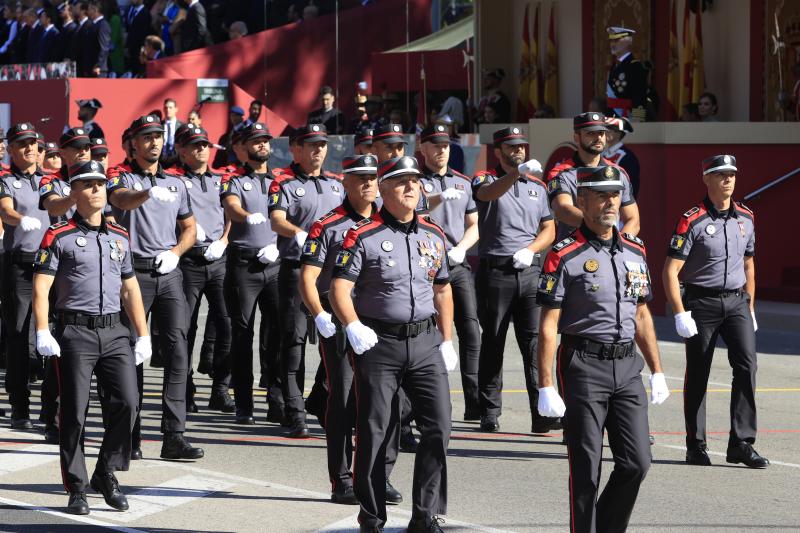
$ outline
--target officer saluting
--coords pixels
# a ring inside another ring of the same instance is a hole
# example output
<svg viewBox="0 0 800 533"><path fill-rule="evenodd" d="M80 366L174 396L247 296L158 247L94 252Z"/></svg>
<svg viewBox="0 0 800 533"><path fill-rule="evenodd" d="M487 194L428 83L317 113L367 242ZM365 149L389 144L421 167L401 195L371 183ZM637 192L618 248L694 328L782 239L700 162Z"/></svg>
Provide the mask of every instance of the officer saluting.
<svg viewBox="0 0 800 533"><path fill-rule="evenodd" d="M380 211L349 230L336 261L330 296L331 305L345 329L351 346L357 396L355 491L361 506L359 521L362 531L381 531L386 521L385 494L385 459L387 435L397 424L399 413L392 406L401 381L411 402L421 430L421 440L415 461L413 511L408 532L441 532L437 515L446 513L446 453L449 439L451 407L447 371L455 368L458 358L451 341L453 312L446 253L446 239L442 230L427 218L415 214L420 192L418 163L411 157L392 158L378 166L378 180L384 204Z"/></svg>
<svg viewBox="0 0 800 533"><path fill-rule="evenodd" d="M571 236L555 245L547 256L542 271L537 299L543 307L538 355L539 363L539 411L545 416L566 416L567 427L565 432L570 468L570 523L572 532L625 531L639 491L651 460L647 413L647 399L640 375L644 363L636 354L635 343L641 349L651 371L651 399L654 404L664 403L669 394L662 371L652 318L646 303L653 298L644 245L640 239L616 231L623 181L616 167L578 168L578 206L584 214L583 224ZM598 497L604 430L607 431L615 467L602 494ZM552 369L558 332L561 336L557 366L563 401L553 385Z"/></svg>
<svg viewBox="0 0 800 533"><path fill-rule="evenodd" d="M755 279L755 240L753 212L741 203L732 201L737 174L736 159L730 155L717 155L702 161L703 181L708 191L706 199L682 215L671 240L663 273L664 283L667 299L675 315L675 323L678 334L685 338L687 363L684 390L684 412L686 428L687 464L707 466L711 464L706 449L706 388L717 337L721 336L728 348L728 358L733 370L730 411L731 425L726 461L730 463L742 463L751 468L766 468L770 463L753 449L757 431L755 398L757 361L755 341L756 322L754 313ZM681 298L679 274L684 284L685 294Z"/></svg>
<svg viewBox="0 0 800 533"><path fill-rule="evenodd" d="M90 513L85 494L88 486L103 494L106 503L117 510L128 510L128 503L113 472L128 470L131 450L131 434L138 407L135 363L130 344L130 330L120 322L120 310L124 307L138 337L135 347L136 359L146 358L151 350L140 290L133 269L128 234L124 228L105 219L103 213L106 203L106 177L101 164L92 161L75 164L69 171L70 194L78 210L69 221L58 223L46 232L35 260L34 291L33 301L37 348L43 356L57 356L60 393L60 458L64 486L70 495L66 512L83 515ZM93 371L107 396L104 408L105 432L94 474L88 479L82 443L91 379ZM55 308L56 320L55 337L48 330L49 294L53 284L56 290Z"/></svg>
<svg viewBox="0 0 800 533"><path fill-rule="evenodd" d="M68 169L80 162L88 162L91 158L91 141L83 128L78 127L69 129L61 135L59 142L63 165L59 170L43 177L39 191L40 197L40 208L47 210L51 217L52 222L69 219L75 212L75 200L69 195L70 189L68 182Z"/></svg>

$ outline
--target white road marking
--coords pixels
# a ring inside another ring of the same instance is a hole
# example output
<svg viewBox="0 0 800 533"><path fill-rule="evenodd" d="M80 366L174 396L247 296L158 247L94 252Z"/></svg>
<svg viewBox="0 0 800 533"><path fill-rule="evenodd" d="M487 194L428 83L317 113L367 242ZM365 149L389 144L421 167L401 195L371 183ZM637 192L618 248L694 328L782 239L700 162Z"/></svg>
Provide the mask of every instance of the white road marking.
<svg viewBox="0 0 800 533"><path fill-rule="evenodd" d="M383 529L387 533L405 532L412 512L398 509L387 509L387 522ZM358 513L354 515L325 526L314 533L356 533L359 529L359 525L357 519ZM444 517L445 522L444 526L455 526L464 529L486 533L513 533L508 531L451 519Z"/></svg>
<svg viewBox="0 0 800 533"><path fill-rule="evenodd" d="M53 516L78 522L89 525L104 527L116 531L124 533L147 533L146 531L122 526L83 516L73 515L54 510L50 508L32 505L27 503L3 497L0 497L0 503L17 507L29 511L34 511L39 512Z"/></svg>
<svg viewBox="0 0 800 533"><path fill-rule="evenodd" d="M770 459L770 465L776 465L783 466L800 469L800 464L791 463L787 462L777 461ZM656 446L678 450L685 451L688 449L684 446L662 444L656 443ZM715 456L726 457L726 453L707 450L707 454Z"/></svg>
<svg viewBox="0 0 800 533"><path fill-rule="evenodd" d="M0 450L0 476L44 465L59 460L58 446L49 444L37 444L18 449Z"/></svg>

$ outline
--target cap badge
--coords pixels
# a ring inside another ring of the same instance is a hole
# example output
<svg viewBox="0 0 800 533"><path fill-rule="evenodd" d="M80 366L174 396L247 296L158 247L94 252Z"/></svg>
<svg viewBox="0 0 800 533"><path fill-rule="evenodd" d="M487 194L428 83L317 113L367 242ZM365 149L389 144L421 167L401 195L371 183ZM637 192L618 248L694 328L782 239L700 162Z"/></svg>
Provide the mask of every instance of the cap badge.
<svg viewBox="0 0 800 533"><path fill-rule="evenodd" d="M716 227L710 224L706 226L705 231L708 235L714 235L716 232Z"/></svg>
<svg viewBox="0 0 800 533"><path fill-rule="evenodd" d="M152 116L147 116L145 120L146 122L151 123L155 120L154 119Z"/></svg>
<svg viewBox="0 0 800 533"><path fill-rule="evenodd" d="M83 135L85 133L83 129L79 128L78 127L75 131L75 133L79 135Z"/></svg>
<svg viewBox="0 0 800 533"><path fill-rule="evenodd" d="M300 187L298 188L297 188L295 192L298 197L301 197L305 196L306 192L304 188Z"/></svg>
<svg viewBox="0 0 800 533"><path fill-rule="evenodd" d="M399 132L400 130L400 129L399 125L396 124L392 126L392 131L395 132Z"/></svg>
<svg viewBox="0 0 800 533"><path fill-rule="evenodd" d="M511 129L513 135L514 134L519 134L520 132L521 131L517 128L515 127Z"/></svg>
<svg viewBox="0 0 800 533"><path fill-rule="evenodd" d="M242 187L245 191L249 191L252 190L253 187L251 183L249 182L245 182Z"/></svg>
<svg viewBox="0 0 800 533"><path fill-rule="evenodd" d="M27 130L28 128L27 124L21 124L19 127L20 130Z"/></svg>
<svg viewBox="0 0 800 533"><path fill-rule="evenodd" d="M254 127L254 129L261 130L262 128L263 127L259 124L256 124Z"/></svg>
<svg viewBox="0 0 800 533"><path fill-rule="evenodd" d="M389 252L393 250L394 246L392 242L388 240L384 240L381 244L381 247L383 251Z"/></svg>
<svg viewBox="0 0 800 533"><path fill-rule="evenodd" d="M599 264L597 260L595 259L590 259L585 262L583 267L585 271L591 273L596 272L599 268Z"/></svg>
<svg viewBox="0 0 800 533"><path fill-rule="evenodd" d="M312 131L317 132L321 131L320 130L320 127L317 125L313 125L312 127Z"/></svg>
<svg viewBox="0 0 800 533"><path fill-rule="evenodd" d="M614 171L612 167L606 167L605 173L605 177L608 178L613 178L614 176Z"/></svg>
<svg viewBox="0 0 800 533"><path fill-rule="evenodd" d="M726 164L731 164L731 157L727 155L725 155L723 159L725 165Z"/></svg>
<svg viewBox="0 0 800 533"><path fill-rule="evenodd" d="M598 114L592 114L591 117L592 120L595 121L599 120L599 118L600 118Z"/></svg>
<svg viewBox="0 0 800 533"><path fill-rule="evenodd" d="M440 132L444 132L445 129L443 125L437 125L436 128L437 131Z"/></svg>
<svg viewBox="0 0 800 533"><path fill-rule="evenodd" d="M76 239L76 245L80 247L85 247L87 244L87 239L81 236Z"/></svg>

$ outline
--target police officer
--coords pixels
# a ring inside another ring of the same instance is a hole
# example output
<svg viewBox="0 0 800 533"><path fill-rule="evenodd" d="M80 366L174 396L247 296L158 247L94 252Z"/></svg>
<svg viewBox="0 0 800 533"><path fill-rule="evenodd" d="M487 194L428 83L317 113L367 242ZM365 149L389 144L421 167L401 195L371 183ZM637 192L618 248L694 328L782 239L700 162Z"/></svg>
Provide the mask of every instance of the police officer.
<svg viewBox="0 0 800 533"><path fill-rule="evenodd" d="M68 169L80 162L88 162L91 158L91 142L85 130L80 127L67 129L59 139L60 152L64 165L57 171L43 177L39 191L40 201L40 207L46 210L50 215L52 223L67 220L75 213L75 200L69 195L70 189L68 182Z"/></svg>
<svg viewBox="0 0 800 533"><path fill-rule="evenodd" d="M238 140L246 152L246 160L243 167L226 177L220 193L226 216L231 222L225 286L225 294L232 325L232 342L231 351L237 424L254 425L253 410L253 321L256 305L261 309L262 321L273 325L269 334L276 337L279 308L277 285L280 266L277 236L272 230L266 217L272 179L268 166L271 135L264 123L253 123L240 131ZM281 395L268 390L269 411L268 421L280 422L282 406L280 402Z"/></svg>
<svg viewBox="0 0 800 533"><path fill-rule="evenodd" d="M45 144L44 161L43 160L42 170L46 172L51 172L59 170L62 165L61 157L59 151L59 146L54 142L48 140Z"/></svg>
<svg viewBox="0 0 800 533"><path fill-rule="evenodd" d="M730 410L731 426L726 459L730 463L742 463L751 468L766 468L770 463L753 449L757 431L755 398L757 359L755 341L756 322L754 312L755 276L754 248L755 240L753 212L741 203L732 201L738 171L735 157L731 155L717 155L702 161L703 181L707 189L707 198L682 215L670 243L663 274L667 300L675 315L675 326L680 336L685 338L687 363L684 388L684 413L686 428L687 464L706 466L711 464L707 453L706 430L706 389L717 337L721 336L728 348L728 358L733 370ZM679 274L685 291L681 297Z"/></svg>
<svg viewBox="0 0 800 533"><path fill-rule="evenodd" d="M606 92L608 107L613 109L618 116L625 117L630 117L638 121L644 121L646 117L647 82L648 72L646 67L632 55L633 37L636 33L633 29L621 27L608 27L607 31L611 52L616 60L609 71Z"/></svg>
<svg viewBox="0 0 800 533"><path fill-rule="evenodd" d="M231 373L230 359L231 331L230 320L225 302L224 289L226 254L230 224L226 221L220 201L221 175L211 171L208 165L210 154L210 142L204 129L184 123L176 132L177 151L181 166L174 170L183 178L196 219L196 243L181 258L181 267L190 321L188 334L189 374L187 386L187 405L193 405L196 388L192 378L192 357L197 329L197 315L201 298L204 294L209 304L208 320L215 324L215 338L211 392L208 408L228 413L234 412L235 406L228 392Z"/></svg>
<svg viewBox="0 0 800 533"><path fill-rule="evenodd" d="M652 318L646 303L653 298L644 244L637 238L617 231L623 181L618 167L578 168L578 206L584 214L583 224L571 236L555 245L547 255L542 271L537 299L543 307L538 355L539 363L539 387L538 408L543 416L565 416L568 423L565 434L570 470L570 532L588 533L626 530L642 482L651 462L647 412L647 398L640 374L645 360L651 371L651 401L655 404L664 403L669 393L662 370ZM604 429L607 433L615 467L598 499ZM553 384L552 368L559 332L561 336L557 366L563 401ZM644 355L644 361L636 355L636 343Z"/></svg>
<svg viewBox="0 0 800 533"><path fill-rule="evenodd" d="M160 350L165 358L164 375L162 391L162 430L164 437L160 457L171 459L197 459L203 457L203 449L190 446L184 437L186 417L186 383L188 371L187 335L187 309L181 270L177 268L182 255L194 246L196 239L195 220L185 184L178 176L166 173L158 163L163 143L163 128L158 117L147 115L135 120L130 127L131 142L134 148L131 170L109 181L109 200L113 207L116 220L130 232L132 261L141 290L146 314L152 311L160 333ZM141 424L139 415L134 429L133 454L140 457ZM143 388L143 368L138 364L137 369L141 407Z"/></svg>
<svg viewBox="0 0 800 533"><path fill-rule="evenodd" d="M446 475L446 453L449 439L451 407L447 372L455 368L458 360L451 339L453 308L446 255L446 237L438 225L415 213L420 192L418 163L413 157L392 158L378 166L378 178L384 205L377 214L351 227L336 259L329 301L345 330L351 347L357 403L355 472L355 492L361 506L359 517L361 531L380 531L386 521L384 460L388 435L400 420L395 397L402 382L414 408L421 432L421 440L415 461L412 517L408 527L409 532L441 532L438 515L446 513L447 484Z"/></svg>
<svg viewBox="0 0 800 533"><path fill-rule="evenodd" d="M343 160L343 185L347 195L341 205L325 215L313 224L303 249L300 283L299 288L304 303L314 317L315 323L320 335L319 347L324 366L328 391L326 411L324 415L329 475L332 486L332 502L344 504L358 504L353 489L353 477L351 472L352 454L352 429L355 416L355 399L352 393L353 370L340 342L344 340L344 334L338 322L333 320L328 295L334 262L348 229L356 223L371 216L376 210L375 200L377 192L377 159L371 155L349 157Z"/></svg>
<svg viewBox="0 0 800 533"><path fill-rule="evenodd" d="M362 128L357 131L354 136L354 155L365 155L373 153L373 130L370 128Z"/></svg>
<svg viewBox="0 0 800 533"><path fill-rule="evenodd" d="M94 120L98 112L102 107L101 102L95 98L90 99L84 99L75 101L79 105L78 115L78 119L82 121L83 127L91 138L105 138L104 132L98 123L97 124Z"/></svg>
<svg viewBox="0 0 800 533"><path fill-rule="evenodd" d="M109 164L108 159L108 145L103 137L91 138L91 156L92 160L100 162L103 165L104 169L108 169Z"/></svg>
<svg viewBox="0 0 800 533"><path fill-rule="evenodd" d="M536 350L540 309L536 302L537 283L541 267L541 252L552 244L555 232L554 224L546 199L546 189L541 179L541 165L535 159L525 162L527 142L519 127L498 129L493 135L495 156L500 162L495 169L478 172L472 182L472 193L478 208L480 237L478 249L480 261L476 279L478 307L482 330L478 379L481 414L481 430L491 432L498 431L502 406L502 373L505 341L509 323L513 320L518 345L522 355L532 421L532 433L543 433L558 427L557 421L540 417L537 409L537 381Z"/></svg>
<svg viewBox="0 0 800 533"><path fill-rule="evenodd" d="M82 515L90 513L85 493L88 486L103 494L106 504L118 510L128 510L128 503L113 472L128 470L131 449L131 433L137 410L137 383L134 356L131 352L129 329L120 322L120 311L123 306L138 336L135 347L136 359L145 358L151 349L140 290L133 269L128 233L120 226L106 220L103 213L106 202L106 177L101 164L91 161L75 164L70 170L70 194L76 203L77 211L70 220L53 225L45 234L35 261L33 308L35 317L37 350L44 356L56 356L60 393L60 460L64 487L70 493L67 512ZM98 459L92 479L88 479L82 443L92 372L108 395L106 425ZM55 337L48 328L49 294L53 284L56 290L55 310L56 320Z"/></svg>
<svg viewBox="0 0 800 533"><path fill-rule="evenodd" d="M629 146L624 146L623 141L626 135L634 131L632 124L627 118L621 117L606 117L605 121L608 127L606 134L607 142L607 147L602 156L607 160L623 169L629 178L631 183L633 200L637 199L640 186L640 166L638 158Z"/></svg>
<svg viewBox="0 0 800 533"><path fill-rule="evenodd" d="M573 120L575 151L572 157L557 164L548 174L546 181L551 209L558 222L556 241L563 240L581 224L582 214L576 203L577 190L576 169L580 167L593 167L614 164L602 157L607 145L606 134L608 130L605 116L600 113L588 112L575 116ZM640 227L639 211L634 198L629 178L623 173L623 189L621 197L621 219L624 224L622 231L634 235L638 234Z"/></svg>
<svg viewBox="0 0 800 533"><path fill-rule="evenodd" d="M0 171L0 215L4 228L4 277L2 284L3 321L7 324L8 339L5 384L11 406L11 427L15 429L31 429L29 402L30 391L29 378L33 349L30 324L31 310L33 261L49 221L48 213L39 207L39 189L42 176L37 166L37 137L33 126L29 123L17 123L9 129L6 136L11 163L9 171Z"/></svg>
<svg viewBox="0 0 800 533"><path fill-rule="evenodd" d="M426 204L425 210L430 213L431 219L443 228L447 241L447 257L450 274L450 282L454 303L454 315L459 344L461 377L465 404L464 420L479 420L481 413L478 392L478 365L480 350L480 333L474 284L471 270L466 260L466 253L478 240L478 217L477 208L470 192L470 178L449 167L450 143L448 128L440 124L427 126L420 134L420 149L424 158L425 167L420 178Z"/></svg>
<svg viewBox="0 0 800 533"><path fill-rule="evenodd" d="M327 151L327 133L323 124L312 124L296 129L290 143L294 145L297 156L291 166L283 169L270 186L269 213L272 229L278 236L278 247L282 260L279 274L281 341L281 364L286 415L292 423L288 437L305 438L309 436L303 399L305 358L305 343L308 330L308 318L298 291L301 251L312 224L324 214L341 204L344 197L344 191L339 178L331 173L322 170Z"/></svg>
<svg viewBox="0 0 800 533"><path fill-rule="evenodd" d="M390 123L381 126L373 131L372 140L372 153L377 157L379 162L383 162L389 159L404 156L406 143L401 124Z"/></svg>

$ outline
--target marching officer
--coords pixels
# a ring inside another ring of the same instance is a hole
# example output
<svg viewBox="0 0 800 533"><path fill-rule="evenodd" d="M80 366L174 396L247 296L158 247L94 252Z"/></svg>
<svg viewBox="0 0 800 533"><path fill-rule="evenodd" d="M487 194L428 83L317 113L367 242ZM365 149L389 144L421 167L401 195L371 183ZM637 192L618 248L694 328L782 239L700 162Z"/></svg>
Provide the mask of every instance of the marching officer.
<svg viewBox="0 0 800 533"><path fill-rule="evenodd" d="M680 336L685 338L687 364L684 388L684 412L686 428L687 464L706 466L711 464L707 453L706 430L706 389L717 337L721 336L728 348L728 358L733 370L730 410L731 426L726 459L730 463L742 463L751 468L766 468L770 462L753 449L757 431L755 395L757 360L755 340L756 322L754 313L755 279L754 245L755 241L753 212L741 203L732 201L738 171L735 156L717 155L702 161L703 181L707 189L707 196L703 201L683 214L672 237L663 271L664 284L668 302L675 315L675 326ZM679 275L683 282L684 294L681 295Z"/></svg>
<svg viewBox="0 0 800 533"><path fill-rule="evenodd" d="M401 124L391 123L381 126L373 131L372 140L372 153L377 157L379 162L384 162L391 158L404 157L406 142Z"/></svg>
<svg viewBox="0 0 800 533"><path fill-rule="evenodd" d="M613 109L618 116L631 118L638 121L644 121L646 117L648 70L639 60L635 59L632 53L634 30L622 27L608 27L607 31L611 52L616 60L609 71L606 92L608 107Z"/></svg>
<svg viewBox="0 0 800 533"><path fill-rule="evenodd" d="M608 131L606 132L607 146L602 156L612 163L622 168L630 179L632 189L631 193L634 200L637 198L640 186L640 166L638 158L629 146L625 146L623 142L626 135L634 131L632 124L627 118L621 117L606 117L605 121L608 126Z"/></svg>
<svg viewBox="0 0 800 533"><path fill-rule="evenodd" d="M372 154L373 150L372 146L373 142L373 129L369 128L362 128L357 131L354 136L354 155L365 155Z"/></svg>
<svg viewBox="0 0 800 533"><path fill-rule="evenodd" d="M497 432L502 408L502 373L505 341L509 323L513 320L518 345L522 355L532 421L532 433L543 433L559 427L558 421L540 417L537 409L537 375L536 354L540 309L536 302L538 279L541 268L541 253L552 244L555 232L554 224L546 198L546 187L540 179L542 167L537 160L525 161L528 144L520 128L508 127L494 132L494 153L499 162L495 169L478 172L472 182L472 194L478 209L480 238L478 248L480 260L476 280L477 301L482 330L478 380L482 431Z"/></svg>
<svg viewBox="0 0 800 533"><path fill-rule="evenodd" d="M322 170L328 147L327 134L324 124L310 124L297 129L290 141L296 153L295 162L289 167L282 169L270 186L269 215L272 229L278 236L278 248L282 259L279 273L281 341L281 364L286 415L292 424L288 436L292 438L305 438L309 436L303 397L305 358L305 343L308 331L308 316L298 291L301 252L312 224L324 214L340 205L344 197L344 191L338 176Z"/></svg>
<svg viewBox="0 0 800 533"><path fill-rule="evenodd" d="M379 186L384 203L380 211L349 229L336 260L330 294L330 303L345 330L351 348L357 402L355 472L355 492L361 506L359 521L361 531L381 531L386 521L385 490L385 463L387 436L400 421L395 397L402 382L416 414L421 433L415 464L412 518L408 527L409 532L441 532L438 515L446 513L447 494L446 455L449 438L451 409L447 372L454 369L458 360L451 339L453 308L446 255L446 238L441 228L427 218L416 214L420 192L418 163L412 156L389 159L378 167Z"/></svg>
<svg viewBox="0 0 800 533"><path fill-rule="evenodd" d="M135 120L130 127L131 143L134 149L130 172L125 172L109 181L109 200L113 207L115 219L130 232L132 263L141 289L145 313L153 312L160 336L160 350L165 358L162 392L162 430L164 437L160 456L169 459L200 459L203 455L203 449L190 446L184 436L186 417L186 385L188 370L187 335L187 309L181 270L177 268L182 255L194 246L196 239L195 220L185 184L179 176L165 172L159 163L164 131L158 116L146 115ZM134 430L132 455L141 458L141 417L139 413ZM143 389L143 367L138 365L139 404L141 409Z"/></svg>
<svg viewBox="0 0 800 533"><path fill-rule="evenodd" d="M642 482L651 462L647 412L647 398L640 374L646 360L650 370L651 402L656 405L664 402L669 395L661 365L652 317L646 304L653 298L644 244L636 237L619 232L617 228L623 179L617 167L578 168L578 206L584 214L583 224L570 237L557 243L547 255L541 274L537 299L543 307L538 351L539 369L538 409L544 417L565 416L568 426L565 433L570 471L570 532L588 533L626 530ZM598 498L604 429L606 431L615 466L607 483ZM563 401L553 384L552 367L559 332L561 336L557 366ZM637 343L644 356L644 361L636 353Z"/></svg>
<svg viewBox="0 0 800 533"><path fill-rule="evenodd" d="M70 170L70 194L78 210L68 221L55 224L46 232L35 260L34 291L33 301L37 348L43 356L53 356L58 369L60 396L60 460L64 487L70 493L67 512L82 515L90 514L85 492L88 487L103 494L106 504L118 510L127 510L129 505L113 472L128 470L131 450L131 434L138 407L136 364L131 350L129 329L119 321L123 306L136 331L135 356L137 360L147 357L150 350L150 340L139 286L134 273L127 230L103 217L106 200L106 176L100 163L91 161L77 163ZM92 373L96 375L107 396L104 436L94 474L88 479L83 448L83 434ZM56 319L55 337L49 330L49 292L54 284L56 289L55 309Z"/></svg>
<svg viewBox="0 0 800 533"><path fill-rule="evenodd" d="M319 345L328 387L327 408L324 414L329 476L332 486L332 502L344 504L358 504L353 488L352 463L352 429L355 416L355 399L352 393L353 372L341 342L345 340L339 322L333 320L328 295L334 262L348 229L356 223L368 218L376 211L375 199L377 192L377 159L371 155L349 157L343 160L343 186L347 195L341 205L325 215L313 224L303 249L300 283L300 292L304 303L314 317L315 324L320 335Z"/></svg>
<svg viewBox="0 0 800 533"><path fill-rule="evenodd" d="M606 118L602 113L587 112L575 116L573 120L574 135L573 139L577 149L570 158L559 163L549 172L546 180L550 205L552 211L558 222L556 241L559 242L568 236L581 224L582 214L576 203L577 189L576 169L580 167L614 166L611 162L603 157L603 153L607 146L607 130ZM629 177L623 172L623 190L621 196L621 219L624 224L622 232L637 235L640 229L639 210L634 198Z"/></svg>
<svg viewBox="0 0 800 533"><path fill-rule="evenodd" d="M453 294L455 324L459 339L460 367L465 406L464 420L479 420L481 414L478 390L478 365L480 350L480 331L472 272L466 260L466 253L478 240L478 217L477 208L470 192L471 179L448 166L450 154L450 139L447 126L439 124L427 126L420 134L420 148L425 164L420 180L427 211L433 221L443 228L447 241L447 258L449 269L451 290Z"/></svg>
<svg viewBox="0 0 800 533"><path fill-rule="evenodd" d="M61 169L62 163L58 145L54 142L48 140L45 144L44 159L42 167L42 170L46 172L52 172Z"/></svg>
<svg viewBox="0 0 800 533"><path fill-rule="evenodd" d="M184 123L175 133L178 155L181 165L174 170L183 179L196 220L196 241L193 247L182 256L180 264L190 320L188 332L188 345L189 375L187 385L187 409L196 412L194 397L196 389L193 379L192 357L197 329L197 315L201 298L204 294L209 304L208 320L215 324L215 340L212 370L213 379L208 408L228 413L236 411L228 392L231 374L230 356L231 338L231 327L224 296L225 260L230 224L226 221L220 199L221 175L212 172L208 166L210 155L210 142L204 129Z"/></svg>
<svg viewBox="0 0 800 533"><path fill-rule="evenodd" d="M30 328L32 289L33 261L49 222L48 213L39 207L39 189L42 176L37 166L37 154L38 150L36 133L31 123L17 123L9 129L6 136L11 164L9 170L0 172L0 218L3 222L4 278L1 285L3 312L3 320L6 324L8 335L5 386L11 405L11 427L15 429L32 429L30 418L30 396L29 375L31 367L31 359L35 359Z"/></svg>
<svg viewBox="0 0 800 533"><path fill-rule="evenodd" d="M104 169L108 169L109 164L108 159L108 145L103 137L91 138L91 156L92 160L100 162L103 165Z"/></svg>
<svg viewBox="0 0 800 533"><path fill-rule="evenodd" d="M268 167L271 135L264 123L253 123L240 130L237 141L244 148L245 164L225 178L220 194L226 216L231 222L225 284L225 293L232 326L232 339L231 352L236 414L236 423L250 425L255 423L253 416L253 345L254 328L253 317L257 304L261 311L262 321L271 324L268 334L274 337L278 334L277 325L279 309L277 286L281 261L277 245L277 236L272 230L265 215L270 199L269 192L273 179ZM268 388L268 400L270 404L267 421L282 422L281 395Z"/></svg>
<svg viewBox="0 0 800 533"><path fill-rule="evenodd" d="M60 152L64 165L57 171L43 177L39 191L40 199L40 208L44 209L49 213L52 223L69 220L75 212L75 201L70 195L68 169L77 164L91 160L91 142L85 130L79 127L69 129L61 135L59 140Z"/></svg>

